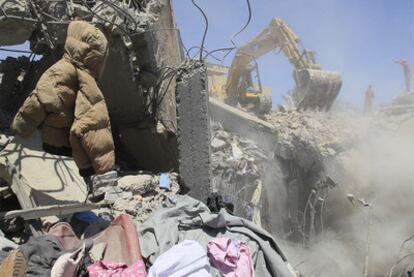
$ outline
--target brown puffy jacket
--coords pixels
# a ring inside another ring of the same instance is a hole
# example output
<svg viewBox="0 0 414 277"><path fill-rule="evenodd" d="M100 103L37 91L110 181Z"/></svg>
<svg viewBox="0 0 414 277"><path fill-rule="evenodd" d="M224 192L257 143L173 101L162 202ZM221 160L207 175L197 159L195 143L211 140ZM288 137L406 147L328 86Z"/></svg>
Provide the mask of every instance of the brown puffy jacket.
<svg viewBox="0 0 414 277"><path fill-rule="evenodd" d="M62 59L49 68L41 77L36 86L16 115L12 124L12 128L19 135L23 137L29 137L38 127L41 132L44 150L53 154L73 156L82 176L86 176L96 173L101 174L113 169L115 161L113 138L111 132L108 112L104 98L96 83L103 70L107 52L107 40L101 31L88 23L81 21L74 21L69 24L65 46L65 53Z"/></svg>

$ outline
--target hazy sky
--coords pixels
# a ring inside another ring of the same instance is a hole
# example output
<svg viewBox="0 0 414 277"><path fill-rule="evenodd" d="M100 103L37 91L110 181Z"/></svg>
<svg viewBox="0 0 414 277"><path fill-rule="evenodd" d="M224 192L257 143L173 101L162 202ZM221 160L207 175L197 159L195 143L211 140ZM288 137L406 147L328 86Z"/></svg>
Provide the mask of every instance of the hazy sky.
<svg viewBox="0 0 414 277"><path fill-rule="evenodd" d="M305 47L315 51L317 62L325 69L338 71L342 74L343 82L340 99L362 106L365 89L371 84L375 91L377 103L388 103L396 96L404 92L404 80L401 66L393 62L398 59L404 58L411 62L414 71L414 0L252 0L252 19L247 29L235 39L236 45L242 45L267 26L273 17L280 17L291 26ZM245 24L248 15L246 0L196 0L206 13L209 21L209 27L205 45L208 50L232 46L229 39ZM270 53L258 60L263 84L272 87L274 103L279 103L286 92L293 88L292 67L282 54ZM172 0L177 23L184 43L187 48L200 45L204 28L204 20L190 0ZM224 64L230 65L234 52L225 59ZM10 53L0 52L0 59Z"/></svg>
<svg viewBox="0 0 414 277"><path fill-rule="evenodd" d="M269 24L272 18L280 17L289 24L300 38L304 46L315 51L317 61L325 69L340 71L343 78L343 86L339 98L362 106L364 93L369 84L373 86L378 103L387 103L404 91L404 85L402 68L393 61L404 57L414 66L414 0L252 0L252 21L246 30L235 39L237 45L242 45ZM205 47L210 50L231 45L230 37L243 26L248 16L246 0L196 0L206 13L209 21L209 27ZM293 87L292 68L283 54L270 53L259 60L262 83L273 88L273 100L279 103L283 94ZM173 0L176 18L186 48L200 44L204 28L204 21L200 13L189 0ZM229 65L233 56L229 55L223 64Z"/></svg>

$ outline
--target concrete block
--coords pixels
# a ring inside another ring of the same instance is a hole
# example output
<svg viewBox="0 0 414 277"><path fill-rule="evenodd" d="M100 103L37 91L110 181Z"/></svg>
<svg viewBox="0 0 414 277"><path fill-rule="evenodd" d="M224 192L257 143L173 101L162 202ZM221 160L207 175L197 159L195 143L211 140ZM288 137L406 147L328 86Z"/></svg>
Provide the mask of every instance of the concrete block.
<svg viewBox="0 0 414 277"><path fill-rule="evenodd" d="M199 200L205 202L211 190L210 181L210 129L208 103L208 93L206 75L206 70L204 64L197 62L187 62L187 68L181 71L177 79L176 94L177 115L178 137L178 149L180 180L186 187L190 189L190 195Z"/></svg>

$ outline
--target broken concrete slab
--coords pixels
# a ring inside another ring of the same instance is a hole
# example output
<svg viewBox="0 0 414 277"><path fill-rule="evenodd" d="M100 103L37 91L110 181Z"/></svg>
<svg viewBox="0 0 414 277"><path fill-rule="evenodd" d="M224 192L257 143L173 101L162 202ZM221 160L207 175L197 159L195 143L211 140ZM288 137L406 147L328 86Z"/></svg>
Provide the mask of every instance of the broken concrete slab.
<svg viewBox="0 0 414 277"><path fill-rule="evenodd" d="M126 191L130 191L135 194L139 194L142 195L146 193L151 190L155 189L156 184L157 185L154 181L154 176L147 174L144 174L140 175L130 175L122 177L118 182L118 187Z"/></svg>
<svg viewBox="0 0 414 277"><path fill-rule="evenodd" d="M18 138L14 138L0 153L0 177L4 179L11 186L14 191L19 190L20 196L19 202L23 208L31 208L41 206L83 202L86 197L86 186L81 176L79 175L77 166L71 158L49 154L41 150L40 137L37 131L32 138L25 140ZM20 199L25 195L26 199Z"/></svg>
<svg viewBox="0 0 414 277"><path fill-rule="evenodd" d="M17 0L8 1L2 0L0 2L2 13L0 16L0 45L12 45L21 44L28 40L32 34L35 29L35 21L31 17L30 9L27 1Z"/></svg>
<svg viewBox="0 0 414 277"><path fill-rule="evenodd" d="M277 136L277 132L272 124L260 119L259 118L241 110L226 104L220 101L210 97L209 104L210 115L214 121L220 122L223 126L225 130L235 133L254 141L266 150L274 150L274 142Z"/></svg>
<svg viewBox="0 0 414 277"><path fill-rule="evenodd" d="M109 187L105 188L101 188L101 190L105 192L105 195L104 200L108 202L114 203L115 201L121 197L122 197L123 192L121 188L117 187Z"/></svg>

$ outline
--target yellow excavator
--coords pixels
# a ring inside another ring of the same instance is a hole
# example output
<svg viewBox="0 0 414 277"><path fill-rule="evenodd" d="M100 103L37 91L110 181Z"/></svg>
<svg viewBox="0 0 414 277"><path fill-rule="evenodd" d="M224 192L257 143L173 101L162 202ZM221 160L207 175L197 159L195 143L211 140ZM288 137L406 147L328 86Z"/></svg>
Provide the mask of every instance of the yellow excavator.
<svg viewBox="0 0 414 277"><path fill-rule="evenodd" d="M271 94L262 87L257 63L257 59L272 51L276 51L283 52L290 62L294 67L293 75L295 83L295 87L289 96L293 105L296 110L329 110L339 93L342 84L342 80L340 74L336 72L322 70L320 66L315 61L315 57L314 52L306 49L301 51L299 47L299 39L290 27L281 18L276 18L271 21L270 25L245 45L239 47L228 71L226 82L221 90L214 86L210 92L210 96L221 98L228 104L235 106L240 106L259 115L262 115L269 112L272 106L271 98ZM258 83L253 83L253 79L257 79Z"/></svg>

